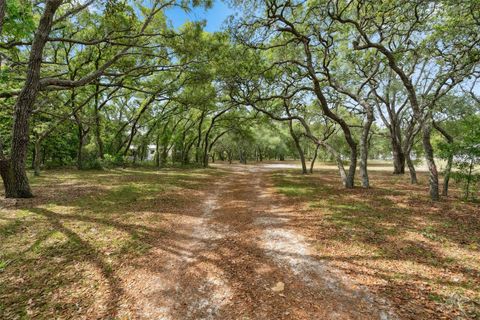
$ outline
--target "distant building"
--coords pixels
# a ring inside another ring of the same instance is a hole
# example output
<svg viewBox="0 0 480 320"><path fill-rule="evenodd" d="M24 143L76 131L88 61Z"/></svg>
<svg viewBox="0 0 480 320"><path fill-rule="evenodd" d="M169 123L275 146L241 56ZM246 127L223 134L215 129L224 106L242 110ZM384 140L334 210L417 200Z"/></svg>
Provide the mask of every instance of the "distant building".
<svg viewBox="0 0 480 320"><path fill-rule="evenodd" d="M156 149L156 145L152 144L149 144L147 148L147 152L145 160L149 161L153 161L155 159Z"/></svg>
<svg viewBox="0 0 480 320"><path fill-rule="evenodd" d="M152 161L155 159L156 149L156 145L152 144L151 144L147 146L146 154L144 156L146 157L142 158L146 161ZM131 161L135 157L140 158L138 152L138 147L134 145L132 145L131 144L130 149L132 156L129 157Z"/></svg>

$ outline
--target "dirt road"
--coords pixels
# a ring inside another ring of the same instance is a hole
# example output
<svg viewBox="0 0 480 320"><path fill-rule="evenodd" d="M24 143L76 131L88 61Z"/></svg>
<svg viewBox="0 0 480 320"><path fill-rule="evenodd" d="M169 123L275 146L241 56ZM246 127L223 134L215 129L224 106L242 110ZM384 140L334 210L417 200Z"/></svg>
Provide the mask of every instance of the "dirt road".
<svg viewBox="0 0 480 320"><path fill-rule="evenodd" d="M281 197L275 193L268 179L268 172L277 168L245 166L220 168L228 171L226 178L212 186L199 206L199 212L179 221L178 230L185 230L169 244L169 248L175 248L175 253L160 249L144 263L152 265L144 273L136 271L126 290L132 298L129 303L135 306L134 318L155 319L396 319L387 302L373 295L363 288L357 286L343 274L314 255L307 239L297 231L289 222L296 213L294 208L283 205ZM161 265L157 264L155 258L163 261Z"/></svg>

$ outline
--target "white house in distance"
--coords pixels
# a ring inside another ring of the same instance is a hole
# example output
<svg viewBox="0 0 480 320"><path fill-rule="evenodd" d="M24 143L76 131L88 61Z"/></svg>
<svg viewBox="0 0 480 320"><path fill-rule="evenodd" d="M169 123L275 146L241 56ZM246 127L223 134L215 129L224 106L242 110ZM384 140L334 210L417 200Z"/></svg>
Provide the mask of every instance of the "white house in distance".
<svg viewBox="0 0 480 320"><path fill-rule="evenodd" d="M156 145L152 144L150 144L149 146L148 144L146 158L145 160L149 161L153 161L155 157L156 149Z"/></svg>
<svg viewBox="0 0 480 320"><path fill-rule="evenodd" d="M156 149L156 145L155 144L151 144L147 146L146 158L145 156L144 160L147 161L153 161L155 158ZM134 152L137 150L137 146L131 145L130 148L131 151ZM130 157L132 157L131 155Z"/></svg>

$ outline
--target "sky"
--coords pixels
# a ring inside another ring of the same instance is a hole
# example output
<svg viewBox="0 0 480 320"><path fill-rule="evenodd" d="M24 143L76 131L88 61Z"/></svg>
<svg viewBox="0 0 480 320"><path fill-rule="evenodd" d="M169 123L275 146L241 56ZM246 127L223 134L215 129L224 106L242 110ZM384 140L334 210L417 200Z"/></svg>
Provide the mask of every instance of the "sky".
<svg viewBox="0 0 480 320"><path fill-rule="evenodd" d="M205 30L211 32L220 31L224 22L226 18L234 13L233 9L232 9L226 4L222 1L218 0L214 0L213 6L209 9L205 9L200 7L194 8L188 13L181 9L177 7L170 9L166 10L166 14L175 28L179 27L188 21L195 21L206 20L207 24Z"/></svg>

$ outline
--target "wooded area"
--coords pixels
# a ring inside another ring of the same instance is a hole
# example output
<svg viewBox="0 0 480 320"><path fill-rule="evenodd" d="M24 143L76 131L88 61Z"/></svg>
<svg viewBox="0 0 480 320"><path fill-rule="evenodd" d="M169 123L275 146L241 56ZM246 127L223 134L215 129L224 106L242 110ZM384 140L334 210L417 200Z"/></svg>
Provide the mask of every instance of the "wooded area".
<svg viewBox="0 0 480 320"><path fill-rule="evenodd" d="M155 177L167 178L171 173L183 179L183 170L195 180L198 174L205 188L220 188L222 174L255 175L254 165L285 163L294 167L280 179L263 167L258 172L298 205L311 206L320 195L330 198L326 184L344 196L348 206L360 205L355 214L362 212L360 191L381 207L382 191L387 189L384 199L399 193L428 198L415 198L412 210L429 210L426 203L445 213L454 208L466 213L461 218L448 216L448 224L460 218L462 227L470 224L471 245L477 246L480 238L478 203L480 187L480 2L476 0L226 0L234 12L218 32L207 32L205 21L188 21L179 28L174 27L167 13L174 8L190 12L197 9L208 10L217 2L209 0L0 0L0 170L6 199L19 199L22 210L53 201L45 190L68 183L76 187L83 180L94 193L104 176L123 183L116 170L123 170L132 182L144 178L155 184L155 192L162 193ZM301 194L306 183L319 189ZM281 189L286 178L293 193ZM378 173L377 166L385 166L388 174ZM0 255L0 274L3 261L15 261ZM53 213L34 211L50 219ZM404 200L397 199L390 206L395 207ZM9 307L0 303L0 314ZM470 288L477 298L480 291ZM208 317L190 315L183 318Z"/></svg>
<svg viewBox="0 0 480 320"><path fill-rule="evenodd" d="M424 160L430 173L430 196L434 201L440 198L438 159L445 159L443 194L448 195L448 183L454 166L454 175L474 186L479 176L473 173L479 160L479 13L477 1L441 1L387 1L379 3L375 1L239 1L237 9L244 13L231 20L226 31L211 34L202 30L202 23L188 23L177 31L169 26L163 11L173 5L189 6L188 2L162 1L135 4L122 1L92 2L47 1L43 4L11 0L2 4L2 119L1 123L2 153L1 171L7 197L32 197L26 171L31 166L38 175L42 167L57 167L75 164L80 169L120 165L151 160L147 154L154 152L154 164L159 167L172 163L208 165L209 159L252 159L296 157L303 159L306 148L310 159L317 145L323 157L337 162L343 186L353 188L357 165L362 187L369 187L368 159L372 157L393 158L394 174L403 174L407 166L413 183L417 183L415 164ZM192 5L210 5L197 1Z"/></svg>

